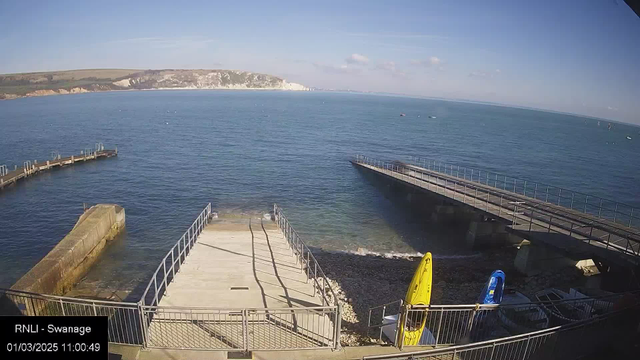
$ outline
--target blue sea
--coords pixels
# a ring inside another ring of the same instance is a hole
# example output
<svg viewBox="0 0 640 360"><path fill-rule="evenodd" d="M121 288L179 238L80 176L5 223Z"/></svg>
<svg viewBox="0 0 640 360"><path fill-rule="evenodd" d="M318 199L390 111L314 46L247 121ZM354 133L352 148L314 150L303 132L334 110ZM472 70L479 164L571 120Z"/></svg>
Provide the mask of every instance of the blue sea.
<svg viewBox="0 0 640 360"><path fill-rule="evenodd" d="M48 172L0 192L0 287L8 287L33 266L73 227L85 204L116 203L126 208L126 233L113 242L92 272L94 277L115 288L132 288L147 280L159 261L209 201L220 214L264 214L277 202L309 245L329 250L410 253L431 251L437 256L466 255L469 251L462 246L465 230L431 223L413 212L348 162L353 155L363 154L384 159L406 160L410 156L422 156L458 165L480 168L560 186L640 207L640 128L618 123L608 132L606 121L563 114L480 104L373 95L311 92L200 91L191 90L94 93L19 99L0 102L0 164L21 166L24 160L47 160L54 150L65 156L78 153L100 141L108 148L118 147L119 157Z"/></svg>

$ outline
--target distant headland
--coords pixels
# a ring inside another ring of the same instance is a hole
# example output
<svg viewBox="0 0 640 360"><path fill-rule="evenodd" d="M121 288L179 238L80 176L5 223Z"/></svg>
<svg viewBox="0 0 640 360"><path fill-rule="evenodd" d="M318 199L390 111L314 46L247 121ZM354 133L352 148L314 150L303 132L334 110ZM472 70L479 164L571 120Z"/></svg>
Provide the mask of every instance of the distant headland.
<svg viewBox="0 0 640 360"><path fill-rule="evenodd" d="M311 89L300 84L288 82L284 79L272 75L233 70L187 70L173 69L151 70L115 69L85 69L79 70L10 74L0 75L0 99L13 99L23 97L54 95L105 91L128 90L171 89L237 89L307 91Z"/></svg>

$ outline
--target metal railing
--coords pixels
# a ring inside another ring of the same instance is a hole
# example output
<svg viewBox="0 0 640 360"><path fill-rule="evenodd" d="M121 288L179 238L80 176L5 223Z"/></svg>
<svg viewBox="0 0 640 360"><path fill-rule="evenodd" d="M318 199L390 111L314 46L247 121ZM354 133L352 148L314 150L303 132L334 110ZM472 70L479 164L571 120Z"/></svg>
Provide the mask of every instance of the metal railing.
<svg viewBox="0 0 640 360"><path fill-rule="evenodd" d="M584 297L550 301L515 304L492 305L484 304L454 305L402 306L401 300L369 309L369 332L377 332L376 336L381 342L385 340L402 349L405 345L403 336L398 336L400 329L415 329L425 324L420 343L413 345L449 346L461 343L477 342L530 332L593 318L612 311L615 303L624 297L637 295L638 291L597 297ZM376 318L381 307L392 311L382 313L381 320L372 325L371 318ZM384 327L396 334L394 339L383 339L383 331Z"/></svg>
<svg viewBox="0 0 640 360"><path fill-rule="evenodd" d="M226 308L157 306L196 242L198 236L209 222L211 217L211 204L208 204L181 238L162 259L138 303L89 300L39 294L0 288L0 315L87 316L109 316L109 342L141 345L145 347L191 349L227 350L236 349L245 351L260 350L308 349L327 348L336 349L340 347L341 308L334 291L310 251L291 227L279 208L273 207L284 234L308 278L314 282L316 294L322 295L323 306L292 308Z"/></svg>
<svg viewBox="0 0 640 360"><path fill-rule="evenodd" d="M211 350L241 350L245 351L268 350L335 348L339 340L339 333L335 329L336 319L339 315L336 306L293 308L258 308L224 309L185 307L168 307L144 306L143 310L145 318L154 320L148 323L148 346L155 348L202 349Z"/></svg>
<svg viewBox="0 0 640 360"><path fill-rule="evenodd" d="M195 243L198 236L209 222L211 215L211 203L209 203L199 215L188 229L177 242L168 252L161 261L151 278L141 298L142 305L158 305L161 298L167 291L168 285L172 282Z"/></svg>
<svg viewBox="0 0 640 360"><path fill-rule="evenodd" d="M504 219L508 219L512 222L511 227L519 231L529 233L533 235L537 233L555 233L567 235L584 242L613 250L636 257L640 256L640 236L634 232L623 229L613 227L604 219L587 218L554 212L548 209L543 209L522 201L511 192L487 187L481 184L470 182L431 172L423 172L396 162L389 162L358 155L354 161L361 164L365 164L379 169L382 173L399 179L411 184L443 195Z"/></svg>
<svg viewBox="0 0 640 360"><path fill-rule="evenodd" d="M304 243L295 229L290 224L288 220L285 216L281 208L274 204L274 210L275 220L290 246L302 268L306 273L307 279L314 281L314 291L318 291L321 296L323 306L332 304L337 305L338 303L336 294L323 271L312 253Z"/></svg>
<svg viewBox="0 0 640 360"><path fill-rule="evenodd" d="M423 168L459 178L476 182L499 189L507 190L530 197L543 202L560 206L600 218L609 220L615 223L628 227L640 228L640 210L630 205L596 196L575 191L539 182L514 177L485 170L459 166L421 157L410 157L409 163Z"/></svg>
<svg viewBox="0 0 640 360"><path fill-rule="evenodd" d="M144 341L144 333L142 329L141 311L140 304L124 302L103 301L73 298L58 296L38 294L29 292L6 289L0 289L0 315L46 316L108 316L108 341L112 343L142 345Z"/></svg>
<svg viewBox="0 0 640 360"><path fill-rule="evenodd" d="M638 302L631 306L589 319L537 331L490 340L429 350L372 356L366 356L362 359L375 360L390 359L405 360L413 360L422 359L426 360L485 359L489 360L514 359L524 360L531 359L576 359L591 354L602 346L610 343L617 337L625 335L636 330L638 322Z"/></svg>
<svg viewBox="0 0 640 360"><path fill-rule="evenodd" d="M313 254L303 241L297 232L291 225L280 207L276 204L274 204L273 212L276 223L285 237L308 279L313 281L314 296L318 293L321 297L323 306L333 306L337 314L334 326L335 330L335 347L337 350L340 346L341 317L342 309L335 292L322 269Z"/></svg>

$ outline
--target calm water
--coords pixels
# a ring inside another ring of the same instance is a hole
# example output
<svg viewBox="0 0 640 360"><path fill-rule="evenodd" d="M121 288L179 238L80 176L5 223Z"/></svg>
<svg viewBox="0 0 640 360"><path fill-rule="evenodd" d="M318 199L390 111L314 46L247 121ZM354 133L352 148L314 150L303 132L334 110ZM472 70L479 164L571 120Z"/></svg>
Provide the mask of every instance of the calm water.
<svg viewBox="0 0 640 360"><path fill-rule="evenodd" d="M133 287L146 280L157 263L209 201L220 212L265 213L275 201L283 206L293 223L310 245L335 250L355 250L359 248L380 252L434 252L436 256L466 253L459 245L465 229L442 228L422 221L349 164L349 157L357 153L389 159L405 159L410 155L425 156L465 166L473 166L549 183L640 206L640 128L617 124L612 131L596 126L597 120L528 110L483 105L394 97L328 93L193 91L156 91L152 92L102 93L22 99L0 102L0 164L20 166L25 159L47 159L53 149L67 156L99 142L120 149L118 158L57 170L25 181L0 194L0 286L9 286L46 254L73 226L85 203L120 203L127 211L127 232L110 247L95 271L104 282L120 288Z"/></svg>

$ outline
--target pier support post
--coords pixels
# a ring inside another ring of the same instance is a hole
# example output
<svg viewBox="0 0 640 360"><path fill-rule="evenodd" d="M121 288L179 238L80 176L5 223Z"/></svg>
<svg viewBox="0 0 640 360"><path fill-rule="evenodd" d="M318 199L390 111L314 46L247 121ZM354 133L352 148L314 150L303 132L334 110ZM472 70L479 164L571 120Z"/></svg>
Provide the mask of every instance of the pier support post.
<svg viewBox="0 0 640 360"><path fill-rule="evenodd" d="M518 243L523 240L508 233L503 223L491 220L484 217L479 218L477 217L469 222L469 227L465 238L468 249L476 249L483 248L504 246L508 244Z"/></svg>
<svg viewBox="0 0 640 360"><path fill-rule="evenodd" d="M514 267L521 273L528 276L534 275L544 271L576 266L577 262L562 255L546 246L539 244L531 244L529 240L524 240L520 245L518 252L514 261Z"/></svg>

